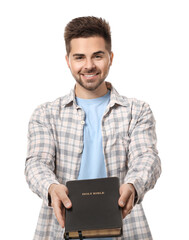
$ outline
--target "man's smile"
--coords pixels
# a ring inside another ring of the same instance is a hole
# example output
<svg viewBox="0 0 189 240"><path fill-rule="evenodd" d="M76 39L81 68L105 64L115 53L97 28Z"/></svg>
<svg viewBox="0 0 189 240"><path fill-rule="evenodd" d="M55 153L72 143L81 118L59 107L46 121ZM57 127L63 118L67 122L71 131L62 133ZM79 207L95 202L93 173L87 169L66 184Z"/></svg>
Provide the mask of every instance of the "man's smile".
<svg viewBox="0 0 189 240"><path fill-rule="evenodd" d="M99 73L95 73L97 74L80 74L82 75L84 79L95 79L98 74L99 76Z"/></svg>

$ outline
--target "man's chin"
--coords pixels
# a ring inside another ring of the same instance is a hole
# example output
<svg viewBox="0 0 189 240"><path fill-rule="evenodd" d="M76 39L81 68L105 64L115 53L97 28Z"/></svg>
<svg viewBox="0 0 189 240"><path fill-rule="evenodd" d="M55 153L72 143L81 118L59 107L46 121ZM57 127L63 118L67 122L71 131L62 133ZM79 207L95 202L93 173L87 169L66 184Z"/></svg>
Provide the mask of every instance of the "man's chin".
<svg viewBox="0 0 189 240"><path fill-rule="evenodd" d="M89 91L94 91L105 81L103 80L99 82L91 81L90 80L86 83L81 82L83 81L77 81L78 84L85 89Z"/></svg>
<svg viewBox="0 0 189 240"><path fill-rule="evenodd" d="M81 85L83 88L89 91L93 91L97 89L99 87L97 86L93 86L85 85Z"/></svg>

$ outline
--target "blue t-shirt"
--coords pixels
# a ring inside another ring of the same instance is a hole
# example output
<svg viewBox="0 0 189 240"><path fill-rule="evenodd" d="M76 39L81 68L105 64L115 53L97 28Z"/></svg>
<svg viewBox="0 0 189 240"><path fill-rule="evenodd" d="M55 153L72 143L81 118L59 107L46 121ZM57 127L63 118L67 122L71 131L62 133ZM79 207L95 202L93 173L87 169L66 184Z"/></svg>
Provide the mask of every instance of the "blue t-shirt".
<svg viewBox="0 0 189 240"><path fill-rule="evenodd" d="M104 158L102 142L101 124L103 115L108 104L110 99L110 91L107 94L101 97L93 99L83 99L76 97L77 104L84 110L85 114L84 137L84 145L81 162L79 174L78 179L87 179L100 178L107 177L106 168Z"/></svg>
<svg viewBox="0 0 189 240"><path fill-rule="evenodd" d="M81 162L79 174L78 179L87 179L100 178L107 177L106 167L104 159L104 156L102 142L101 124L103 115L108 104L110 99L110 90L107 94L101 97L93 99L83 99L76 97L77 104L84 110L85 114L84 137L84 145ZM110 240L113 238L98 238L96 240Z"/></svg>

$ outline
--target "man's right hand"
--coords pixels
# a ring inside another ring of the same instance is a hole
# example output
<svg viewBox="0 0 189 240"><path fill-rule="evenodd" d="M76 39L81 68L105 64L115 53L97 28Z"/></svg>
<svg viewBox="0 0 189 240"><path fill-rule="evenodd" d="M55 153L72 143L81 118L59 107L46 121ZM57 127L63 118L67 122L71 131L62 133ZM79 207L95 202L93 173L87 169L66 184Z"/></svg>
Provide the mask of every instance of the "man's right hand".
<svg viewBox="0 0 189 240"><path fill-rule="evenodd" d="M65 208L69 209L70 208L72 207L72 204L69 198L68 197L68 190L66 186L62 184L51 184L49 188L48 193L50 194L51 198L51 206L52 206L56 217L58 221L62 228L64 228L65 224Z"/></svg>

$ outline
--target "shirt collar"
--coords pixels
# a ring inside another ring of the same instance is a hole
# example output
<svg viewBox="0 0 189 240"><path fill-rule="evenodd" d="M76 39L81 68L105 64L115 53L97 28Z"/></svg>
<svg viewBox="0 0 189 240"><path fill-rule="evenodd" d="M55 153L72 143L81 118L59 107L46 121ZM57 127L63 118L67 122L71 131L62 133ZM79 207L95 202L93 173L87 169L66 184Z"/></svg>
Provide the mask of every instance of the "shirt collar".
<svg viewBox="0 0 189 240"><path fill-rule="evenodd" d="M124 106L128 106L129 104L128 99L126 97L122 97L116 90L112 85L111 83L106 81L106 83L105 81L107 87L110 91L110 99L109 106L111 107L115 105L116 104ZM63 106L67 106L72 103L73 103L73 104L76 108L80 108L79 107L76 102L75 90L75 86L74 89L72 89L65 99L64 103L63 101Z"/></svg>

